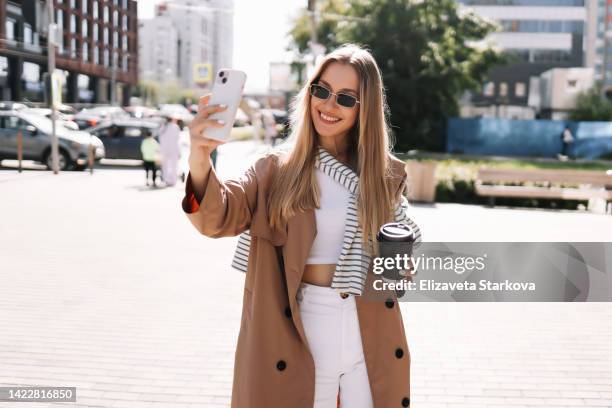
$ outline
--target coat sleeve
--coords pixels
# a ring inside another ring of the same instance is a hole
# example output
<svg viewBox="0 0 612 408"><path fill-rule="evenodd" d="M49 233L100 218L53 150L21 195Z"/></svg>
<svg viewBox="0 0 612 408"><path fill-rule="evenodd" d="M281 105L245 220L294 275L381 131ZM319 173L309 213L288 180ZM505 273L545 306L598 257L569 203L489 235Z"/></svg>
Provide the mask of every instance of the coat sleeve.
<svg viewBox="0 0 612 408"><path fill-rule="evenodd" d="M233 179L221 181L212 167L205 183L203 197L199 202L194 193L192 180L189 172L186 182L185 195L182 201L182 209L196 229L202 234L214 238L238 235L249 228L257 204L258 188L258 182L256 172L256 163L245 172L243 176L238 179Z"/></svg>
<svg viewBox="0 0 612 408"><path fill-rule="evenodd" d="M398 203L396 210L396 221L403 222L411 226L415 231L415 237L414 248L418 247L422 241L421 236L421 230L413 219L412 212L412 208L408 200L408 175L404 167L404 173L400 185L396 194L396 199Z"/></svg>
<svg viewBox="0 0 612 408"><path fill-rule="evenodd" d="M412 250L413 250L419 247L422 241L420 228L413 219L411 208L407 197L408 193L408 175L404 166L402 180L398 189L396 192L396 201L397 203L395 216L397 222L401 222L409 225L415 232L415 240L412 246ZM412 270L408 270L400 271L400 274L403 275L405 280L412 281L412 275L418 272L412 263Z"/></svg>

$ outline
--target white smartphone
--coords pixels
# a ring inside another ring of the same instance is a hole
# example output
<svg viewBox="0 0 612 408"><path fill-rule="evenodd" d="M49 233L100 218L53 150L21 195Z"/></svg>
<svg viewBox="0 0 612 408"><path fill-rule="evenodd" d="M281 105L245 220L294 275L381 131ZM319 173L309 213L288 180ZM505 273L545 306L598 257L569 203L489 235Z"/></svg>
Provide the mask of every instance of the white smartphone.
<svg viewBox="0 0 612 408"><path fill-rule="evenodd" d="M227 69L220 69L215 76L211 92L212 96L209 102L209 106L223 104L228 108L224 111L215 113L210 116L211 119L223 120L226 124L222 127L216 128L210 127L206 129L205 133L208 138L222 141L226 141L230 138L230 134L241 99L244 86L247 77L245 72L239 70Z"/></svg>

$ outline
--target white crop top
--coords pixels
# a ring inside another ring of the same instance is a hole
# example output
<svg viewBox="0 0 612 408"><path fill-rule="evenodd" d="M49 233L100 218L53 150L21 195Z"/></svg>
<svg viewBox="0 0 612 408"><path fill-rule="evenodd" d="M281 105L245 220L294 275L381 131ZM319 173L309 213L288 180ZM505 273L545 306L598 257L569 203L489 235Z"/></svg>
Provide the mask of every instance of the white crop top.
<svg viewBox="0 0 612 408"><path fill-rule="evenodd" d="M350 194L348 190L329 176L319 169L315 168L316 176L320 192L320 208L315 209L315 213L317 233L308 257L305 264L337 264L342 248L344 236L346 215Z"/></svg>

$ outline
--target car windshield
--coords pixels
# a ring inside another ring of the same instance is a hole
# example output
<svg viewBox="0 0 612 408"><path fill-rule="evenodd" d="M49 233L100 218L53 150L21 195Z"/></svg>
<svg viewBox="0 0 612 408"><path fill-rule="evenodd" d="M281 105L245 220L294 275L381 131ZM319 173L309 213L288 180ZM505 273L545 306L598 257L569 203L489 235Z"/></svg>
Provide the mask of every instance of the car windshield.
<svg viewBox="0 0 612 408"><path fill-rule="evenodd" d="M52 123L50 118L38 114L32 113L27 113L23 112L22 115L23 119L29 122L36 127L42 131L46 133L51 134L52 130ZM70 131L76 130L62 120L56 120L56 124L57 128L61 127L62 129Z"/></svg>

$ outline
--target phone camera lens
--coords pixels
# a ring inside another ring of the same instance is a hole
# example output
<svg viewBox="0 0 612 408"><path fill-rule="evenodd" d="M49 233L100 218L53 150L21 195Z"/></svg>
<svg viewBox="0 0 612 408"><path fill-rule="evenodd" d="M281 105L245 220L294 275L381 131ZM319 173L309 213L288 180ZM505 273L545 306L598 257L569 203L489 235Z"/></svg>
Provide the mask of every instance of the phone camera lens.
<svg viewBox="0 0 612 408"><path fill-rule="evenodd" d="M226 83L227 82L227 78L223 78L222 81L222 83Z"/></svg>
<svg viewBox="0 0 612 408"><path fill-rule="evenodd" d="M219 73L219 77L223 78L224 74L224 71L220 71Z"/></svg>

